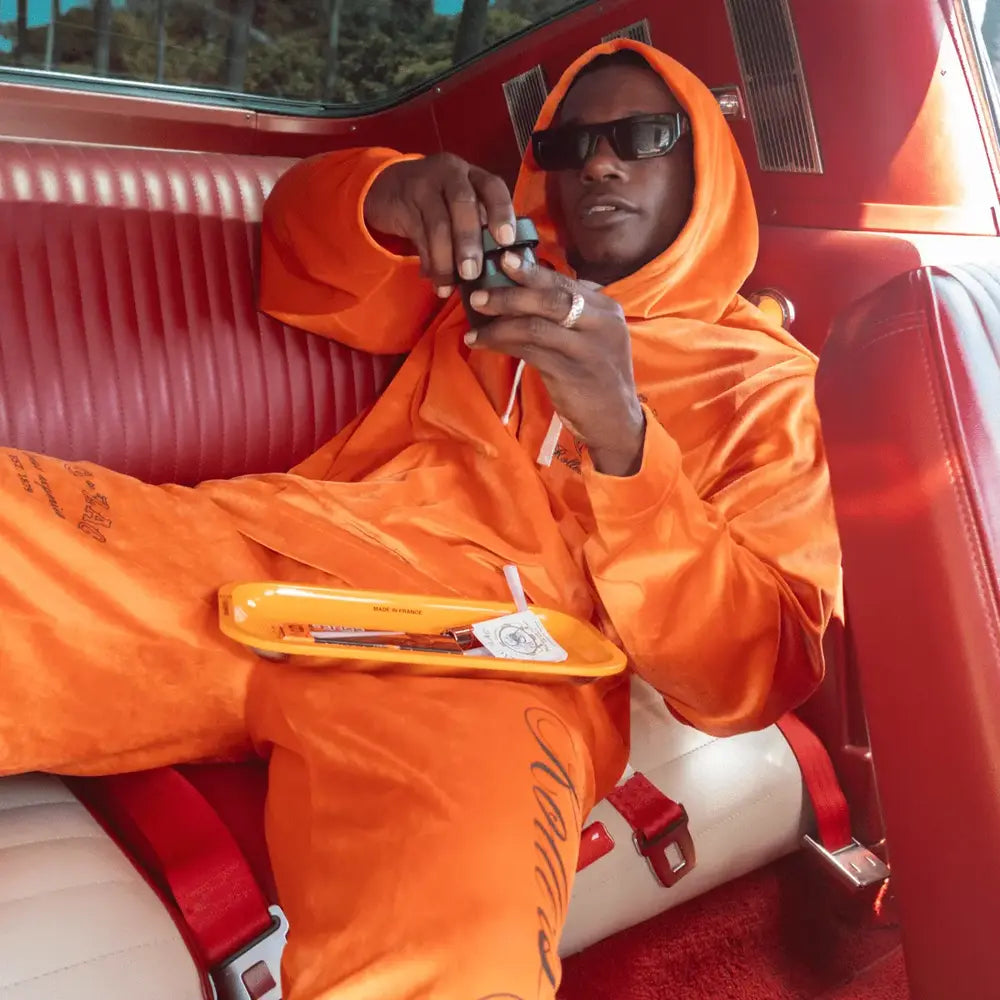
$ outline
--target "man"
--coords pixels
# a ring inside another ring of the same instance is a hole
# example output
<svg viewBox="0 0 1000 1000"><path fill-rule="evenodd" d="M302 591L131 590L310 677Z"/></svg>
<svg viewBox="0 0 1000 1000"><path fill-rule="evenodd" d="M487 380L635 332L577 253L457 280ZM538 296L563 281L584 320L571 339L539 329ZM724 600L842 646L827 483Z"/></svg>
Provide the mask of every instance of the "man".
<svg viewBox="0 0 1000 1000"><path fill-rule="evenodd" d="M504 598L503 564L517 563L532 601L600 622L681 717L712 732L730 733L768 724L808 695L821 675L820 638L839 592L838 551L812 389L814 358L737 295L756 254L757 227L747 179L734 142L712 94L684 69L654 49L620 40L597 48L570 67L544 108L512 202L502 181L453 157L408 158L387 150L344 151L302 162L281 179L266 207L261 304L288 322L369 350L410 353L397 378L371 410L289 475L263 475L187 488L147 486L104 470L27 455L62 504L76 491L106 513L100 540L53 516L46 496L24 494L13 470L3 470L0 526L10 554L0 574L6 699L0 709L0 769L96 773L247 752L249 740L270 759L268 838L281 898L292 928L283 968L286 1000L552 999L560 977L556 946L568 903L582 820L620 776L627 754L627 682L578 686L351 673L262 662L220 635L214 621L216 589L230 580L278 579L393 591ZM477 296L471 304L489 320L472 337L452 276L478 272L480 212L501 243L510 240L515 208L537 222L548 267L504 264L516 287Z"/></svg>

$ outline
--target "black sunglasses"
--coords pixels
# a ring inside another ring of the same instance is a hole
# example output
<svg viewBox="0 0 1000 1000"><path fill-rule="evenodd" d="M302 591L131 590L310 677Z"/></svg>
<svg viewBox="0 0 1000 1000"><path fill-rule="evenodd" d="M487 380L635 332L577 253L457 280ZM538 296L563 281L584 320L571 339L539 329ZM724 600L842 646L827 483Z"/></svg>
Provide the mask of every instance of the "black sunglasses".
<svg viewBox="0 0 1000 1000"><path fill-rule="evenodd" d="M663 114L639 115L602 123L588 124L569 124L535 132L532 136L532 146L535 163L544 171L580 169L595 154L599 140L604 137L620 160L636 160L662 156L670 152L682 136L690 131L690 119L682 112Z"/></svg>

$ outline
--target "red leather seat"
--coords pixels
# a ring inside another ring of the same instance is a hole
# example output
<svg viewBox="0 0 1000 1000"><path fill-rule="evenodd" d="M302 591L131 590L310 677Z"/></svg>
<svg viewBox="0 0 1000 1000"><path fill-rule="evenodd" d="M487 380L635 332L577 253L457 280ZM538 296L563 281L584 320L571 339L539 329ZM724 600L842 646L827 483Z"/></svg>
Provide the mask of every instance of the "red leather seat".
<svg viewBox="0 0 1000 1000"><path fill-rule="evenodd" d="M259 224L264 198L292 160L63 144L0 141L0 444L73 459L85 457L149 482L190 482L287 469L310 454L378 396L397 360L364 354L274 321L257 311L255 283ZM264 769L254 762L239 766L201 766L184 769L231 827L266 891L274 892L263 836ZM75 783L78 794L101 806L101 781Z"/></svg>
<svg viewBox="0 0 1000 1000"><path fill-rule="evenodd" d="M817 388L844 551L845 581L886 825L914 1000L994 996L996 991L996 941L1000 918L1000 377L1000 267L972 266L947 270L927 268L900 276L851 308L836 324L821 358Z"/></svg>
<svg viewBox="0 0 1000 1000"><path fill-rule="evenodd" d="M391 371L392 359L372 357L279 324L257 312L254 280L261 207L270 187L292 161L274 158L0 141L0 358L0 442L69 459L84 457L147 481L188 483L255 472L286 470L309 454L376 398Z"/></svg>
<svg viewBox="0 0 1000 1000"><path fill-rule="evenodd" d="M272 321L257 312L255 290L258 223L264 197L289 160L0 140L0 446L34 449L69 459L85 457L151 482L183 482L289 468L313 450L376 397L396 359L370 357ZM676 722L657 695L637 683L632 698L632 760L649 778L686 802L699 864L678 886L666 893L632 847L630 826L605 802L596 813L619 845L579 875L560 952L567 953L795 851L811 821L796 760L778 727L719 741ZM183 769L230 829L266 892L275 894L263 836L264 767L258 762L242 765L194 765ZM72 785L140 859L144 851L107 801L108 782L100 778L75 781ZM48 882L39 887L52 906L21 935L32 941L58 940L65 915ZM132 995L105 969L96 996ZM0 812L24 784L7 782L0 790ZM77 968L52 948L53 969ZM45 828L44 843L60 841L63 828ZM12 977L43 974L20 965ZM0 939L0 970L7 959Z"/></svg>

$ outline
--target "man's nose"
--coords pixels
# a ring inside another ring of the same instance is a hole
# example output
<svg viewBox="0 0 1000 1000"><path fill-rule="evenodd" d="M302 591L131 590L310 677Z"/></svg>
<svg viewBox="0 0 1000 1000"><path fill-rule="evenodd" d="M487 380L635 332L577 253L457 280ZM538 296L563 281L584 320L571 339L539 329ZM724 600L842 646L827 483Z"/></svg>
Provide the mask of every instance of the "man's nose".
<svg viewBox="0 0 1000 1000"><path fill-rule="evenodd" d="M599 183L614 179L625 179L625 168L622 162L617 156L607 139L603 136L598 139L596 147L581 169L581 179L586 183Z"/></svg>

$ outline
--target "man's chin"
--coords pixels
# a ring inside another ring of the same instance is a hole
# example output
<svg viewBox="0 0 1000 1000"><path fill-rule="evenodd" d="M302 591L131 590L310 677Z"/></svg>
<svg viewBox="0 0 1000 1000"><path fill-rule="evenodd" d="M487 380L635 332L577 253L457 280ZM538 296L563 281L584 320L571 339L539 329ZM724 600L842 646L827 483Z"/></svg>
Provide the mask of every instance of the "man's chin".
<svg viewBox="0 0 1000 1000"><path fill-rule="evenodd" d="M601 285L610 284L627 276L637 269L633 255L624 253L617 247L608 245L595 247L591 240L584 251L577 249L570 253L569 261L580 279L595 282Z"/></svg>

